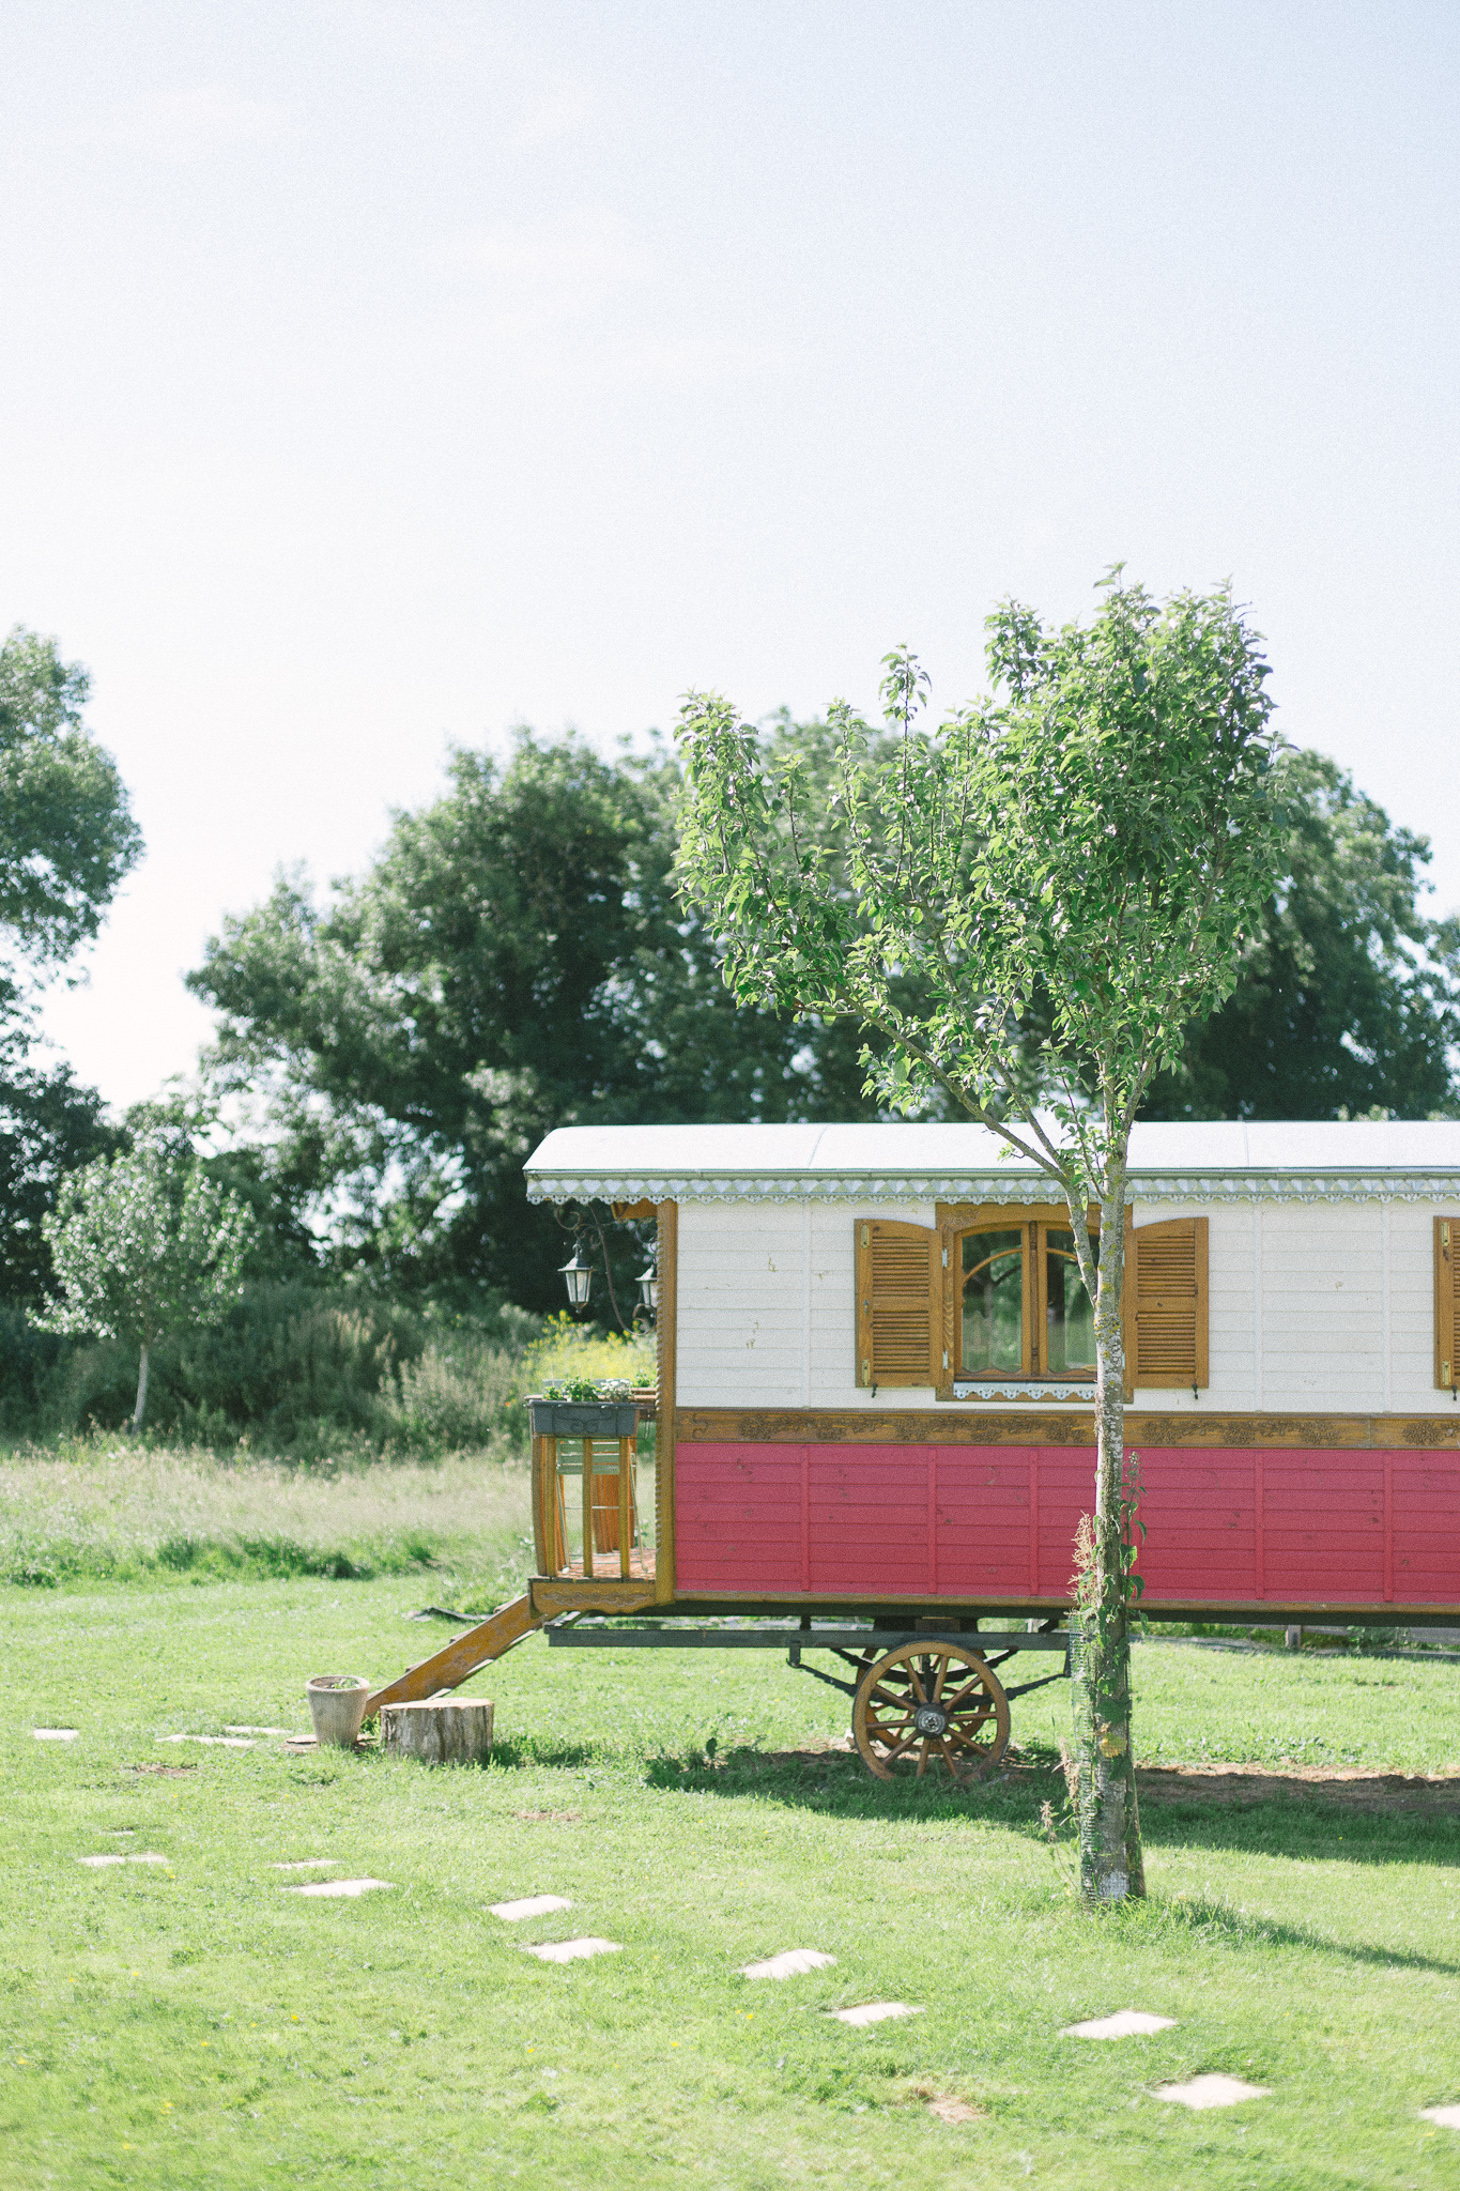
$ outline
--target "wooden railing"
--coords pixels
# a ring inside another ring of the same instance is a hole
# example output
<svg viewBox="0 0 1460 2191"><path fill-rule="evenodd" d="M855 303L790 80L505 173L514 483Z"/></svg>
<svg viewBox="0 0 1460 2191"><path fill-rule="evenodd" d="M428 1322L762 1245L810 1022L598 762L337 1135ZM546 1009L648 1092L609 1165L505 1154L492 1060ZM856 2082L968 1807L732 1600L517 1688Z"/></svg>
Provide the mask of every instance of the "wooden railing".
<svg viewBox="0 0 1460 2191"><path fill-rule="evenodd" d="M532 1443L532 1493L535 1548L538 1574L628 1578L649 1571L640 1541L636 1438L604 1439L534 1436ZM655 1418L654 1393L634 1393L641 1422ZM572 1538L577 1534L580 1549L575 1559Z"/></svg>

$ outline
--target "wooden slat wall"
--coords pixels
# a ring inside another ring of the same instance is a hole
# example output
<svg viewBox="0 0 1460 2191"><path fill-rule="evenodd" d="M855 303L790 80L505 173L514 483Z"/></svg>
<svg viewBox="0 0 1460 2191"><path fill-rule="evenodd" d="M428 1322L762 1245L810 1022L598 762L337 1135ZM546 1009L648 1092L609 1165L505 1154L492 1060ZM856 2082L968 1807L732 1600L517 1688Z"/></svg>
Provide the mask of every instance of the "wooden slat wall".
<svg viewBox="0 0 1460 2191"><path fill-rule="evenodd" d="M1091 1497L1090 1456L1079 1448L771 1444L681 1444L678 1455L678 1570L680 1594L795 1595L906 1598L1062 1598L1069 1588L1076 1526ZM1146 1540L1139 1557L1149 1603L1460 1604L1460 1453L1426 1456L1404 1451L1180 1450L1142 1449Z"/></svg>
<svg viewBox="0 0 1460 2191"><path fill-rule="evenodd" d="M1189 1387L1160 1390L1162 1411L1417 1415L1455 1402L1435 1385L1434 1206L1402 1204L1231 1205L1185 1211L1137 1203L1136 1227L1181 1216L1208 1216L1209 1379L1194 1402ZM934 1204L880 1211L841 1204L686 1204L680 1210L679 1382L682 1403L697 1406L901 1411L918 1388L857 1387L853 1216L886 1216L931 1225Z"/></svg>

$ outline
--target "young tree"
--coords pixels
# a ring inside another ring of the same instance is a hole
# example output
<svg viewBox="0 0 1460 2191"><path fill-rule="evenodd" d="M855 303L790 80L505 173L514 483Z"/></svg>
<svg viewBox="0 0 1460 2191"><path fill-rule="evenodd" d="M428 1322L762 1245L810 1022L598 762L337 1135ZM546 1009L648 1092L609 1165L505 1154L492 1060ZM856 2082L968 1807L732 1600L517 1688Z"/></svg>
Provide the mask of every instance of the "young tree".
<svg viewBox="0 0 1460 2191"><path fill-rule="evenodd" d="M139 1432L144 1424L150 1351L164 1337L189 1327L216 1324L240 1291L240 1276L255 1233L254 1219L246 1208L207 1177L182 1139L156 1132L144 1134L131 1149L93 1162L63 1181L56 1211L43 1225L63 1295L35 1319L44 1329L125 1339L139 1349L139 1375L132 1427Z"/></svg>
<svg viewBox="0 0 1460 2191"><path fill-rule="evenodd" d="M988 666L1002 695L962 709L931 734L918 721L928 679L906 649L886 657L885 710L901 734L890 759L845 703L832 711L841 744L828 845L794 755L769 765L760 739L719 695L689 695L679 729L688 788L682 835L683 883L726 939L726 977L742 1001L789 1011L850 1014L882 1041L865 1052L869 1087L887 1106L911 1110L940 1097L975 1119L1045 1174L1068 1204L1080 1271L1095 1312L1097 1468L1081 1592L1076 1794L1084 1895L1100 1902L1144 1891L1130 1730L1131 1499L1123 1452L1124 1376L1121 1317L1129 1131L1154 1073L1178 1059L1186 1030L1231 991L1240 945L1274 877L1283 823L1272 789L1267 665L1228 593L1175 595L1162 605L1114 573L1092 623L1047 630L1027 608L1004 603L988 621ZM1037 997L1040 1032L1024 1026Z"/></svg>

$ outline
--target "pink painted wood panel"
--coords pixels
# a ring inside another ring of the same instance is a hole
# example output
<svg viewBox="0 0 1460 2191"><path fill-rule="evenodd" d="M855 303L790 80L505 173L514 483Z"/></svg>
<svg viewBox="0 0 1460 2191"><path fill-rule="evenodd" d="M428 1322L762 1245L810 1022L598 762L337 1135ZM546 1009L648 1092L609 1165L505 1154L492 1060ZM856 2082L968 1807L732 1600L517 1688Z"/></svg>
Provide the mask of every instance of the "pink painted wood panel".
<svg viewBox="0 0 1460 2191"><path fill-rule="evenodd" d="M676 1452L676 1567L678 1591L913 1597L1063 1598L1069 1589L1076 1529L1092 1495L1093 1453L1069 1448L683 1443ZM1142 1449L1142 1516L1148 1532L1139 1560L1149 1603L1460 1604L1460 1455L1358 1450Z"/></svg>

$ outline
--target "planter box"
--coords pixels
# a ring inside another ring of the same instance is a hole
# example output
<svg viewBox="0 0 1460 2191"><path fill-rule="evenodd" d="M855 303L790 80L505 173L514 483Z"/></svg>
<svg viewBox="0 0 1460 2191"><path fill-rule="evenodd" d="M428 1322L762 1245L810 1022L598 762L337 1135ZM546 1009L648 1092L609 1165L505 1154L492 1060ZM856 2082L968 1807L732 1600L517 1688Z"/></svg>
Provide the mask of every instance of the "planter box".
<svg viewBox="0 0 1460 2191"><path fill-rule="evenodd" d="M638 1409L636 1402L560 1402L531 1399L529 1403L532 1435L571 1438L618 1439L633 1436L637 1425Z"/></svg>

